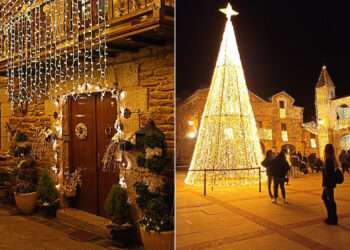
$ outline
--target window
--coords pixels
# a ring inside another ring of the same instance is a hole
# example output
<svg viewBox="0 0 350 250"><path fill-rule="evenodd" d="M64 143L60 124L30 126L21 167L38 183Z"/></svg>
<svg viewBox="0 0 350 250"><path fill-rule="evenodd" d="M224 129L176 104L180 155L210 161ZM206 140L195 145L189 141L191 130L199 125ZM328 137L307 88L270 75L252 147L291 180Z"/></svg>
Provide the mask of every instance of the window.
<svg viewBox="0 0 350 250"><path fill-rule="evenodd" d="M317 148L316 137L314 134L311 134L310 139L310 144L311 148Z"/></svg>
<svg viewBox="0 0 350 250"><path fill-rule="evenodd" d="M257 121L257 128L262 128L263 126L262 125L262 121Z"/></svg>
<svg viewBox="0 0 350 250"><path fill-rule="evenodd" d="M285 102L282 100L280 100L279 103L279 108L281 109L285 109Z"/></svg>
<svg viewBox="0 0 350 250"><path fill-rule="evenodd" d="M282 119L286 118L286 108L285 101L281 100L279 102L279 106L280 118Z"/></svg>
<svg viewBox="0 0 350 250"><path fill-rule="evenodd" d="M282 131L287 131L287 127L285 123L282 123L281 126Z"/></svg>
<svg viewBox="0 0 350 250"><path fill-rule="evenodd" d="M285 123L282 123L281 126L281 131L282 129L281 133L282 141L287 142L288 140L288 136L287 127Z"/></svg>

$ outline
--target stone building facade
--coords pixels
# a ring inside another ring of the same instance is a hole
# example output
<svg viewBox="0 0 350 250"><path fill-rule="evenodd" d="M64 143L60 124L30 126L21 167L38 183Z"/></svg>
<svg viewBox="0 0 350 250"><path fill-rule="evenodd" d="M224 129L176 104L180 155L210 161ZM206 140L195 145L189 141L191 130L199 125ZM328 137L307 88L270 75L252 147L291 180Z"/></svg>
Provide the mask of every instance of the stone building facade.
<svg viewBox="0 0 350 250"><path fill-rule="evenodd" d="M303 108L294 105L295 99L284 91L277 93L267 100L265 100L250 91L249 94L257 125L260 138L261 145L264 153L270 149L276 152L280 150L282 146L287 146L293 151L299 151L306 155L313 153L317 153L317 145L316 130L309 124L303 124ZM196 134L200 124L201 117L205 104L209 89L201 89L177 105L177 122L176 124L177 130L176 153L177 165L187 165L190 163L196 140Z"/></svg>
<svg viewBox="0 0 350 250"><path fill-rule="evenodd" d="M350 150L350 96L336 98L335 85L328 72L326 66L322 66L321 73L315 88L315 102L317 122L318 139L320 147L319 148L319 153L322 157L324 154L324 148L327 143L332 143L335 147L337 156L341 150Z"/></svg>

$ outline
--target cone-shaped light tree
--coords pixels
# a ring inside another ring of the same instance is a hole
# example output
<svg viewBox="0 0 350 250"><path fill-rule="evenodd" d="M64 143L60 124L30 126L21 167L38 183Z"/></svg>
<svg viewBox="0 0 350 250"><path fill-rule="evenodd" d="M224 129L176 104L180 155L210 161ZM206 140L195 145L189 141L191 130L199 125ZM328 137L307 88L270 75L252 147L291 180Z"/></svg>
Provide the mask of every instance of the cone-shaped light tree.
<svg viewBox="0 0 350 250"><path fill-rule="evenodd" d="M201 120L199 131L190 167L185 182L192 185L203 184L204 178L204 169L207 169L207 183L216 186L242 185L259 182L259 171L255 168L260 168L260 164L262 160L262 153L255 119L251 104L236 40L234 29L231 20L231 16L239 14L232 9L229 3L227 8L220 11L227 15L226 25L215 69L205 107ZM241 169L243 170L233 171L229 169ZM226 171L215 171L223 169Z"/></svg>

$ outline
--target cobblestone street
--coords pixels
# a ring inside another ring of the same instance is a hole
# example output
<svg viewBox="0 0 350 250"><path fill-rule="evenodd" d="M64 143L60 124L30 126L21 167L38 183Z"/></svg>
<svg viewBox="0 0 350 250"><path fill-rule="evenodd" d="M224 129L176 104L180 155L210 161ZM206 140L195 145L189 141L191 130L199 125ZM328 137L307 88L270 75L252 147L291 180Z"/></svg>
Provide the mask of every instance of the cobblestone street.
<svg viewBox="0 0 350 250"><path fill-rule="evenodd" d="M208 196L202 196L202 187L195 188L184 184L185 172L177 172L177 249L243 249L247 250L254 249L277 249L349 249L350 241L350 176L345 174L345 183L336 187L335 194L338 210L339 226L328 226L323 221L327 215L321 199L321 174L315 174L292 179L290 184L286 187L288 204L284 204L280 201L276 204L272 204L268 196L266 188L263 184L263 192L259 193L257 187L215 189L208 188Z"/></svg>
<svg viewBox="0 0 350 250"><path fill-rule="evenodd" d="M52 250L50 249L65 250L86 250L119 249L111 245L111 241L78 229L62 224L56 219L49 220L36 215L30 216L13 215L13 210L2 208L0 205L0 250ZM82 235L86 237L81 237Z"/></svg>

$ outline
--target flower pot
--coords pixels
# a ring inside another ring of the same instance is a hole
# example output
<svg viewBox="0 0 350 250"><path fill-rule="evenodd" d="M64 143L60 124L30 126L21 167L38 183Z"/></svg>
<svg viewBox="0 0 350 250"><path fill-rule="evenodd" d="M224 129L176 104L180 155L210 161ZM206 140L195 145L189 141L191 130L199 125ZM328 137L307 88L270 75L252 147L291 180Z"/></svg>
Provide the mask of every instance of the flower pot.
<svg viewBox="0 0 350 250"><path fill-rule="evenodd" d="M72 191L69 191L65 190L64 192L64 196L67 198L72 198L76 197L77 193L76 194L76 190Z"/></svg>
<svg viewBox="0 0 350 250"><path fill-rule="evenodd" d="M111 237L114 245L120 248L126 248L135 244L136 233L135 228L134 226L130 224L120 225L113 223L109 225L107 225L108 230L109 228L110 230Z"/></svg>
<svg viewBox="0 0 350 250"><path fill-rule="evenodd" d="M15 199L16 205L19 211L24 214L30 214L34 212L37 198L37 192L27 193L16 193L15 191L14 197L15 195Z"/></svg>
<svg viewBox="0 0 350 250"><path fill-rule="evenodd" d="M45 205L47 206L41 205L39 211L40 209L40 214L45 217L48 218L55 218L56 216L57 211L58 207L58 204L54 204L50 205Z"/></svg>
<svg viewBox="0 0 350 250"><path fill-rule="evenodd" d="M144 227L140 227L141 238L143 243L144 247L145 250L155 250L153 249L162 250L172 250L174 247L174 231L157 232L153 231L146 231Z"/></svg>

